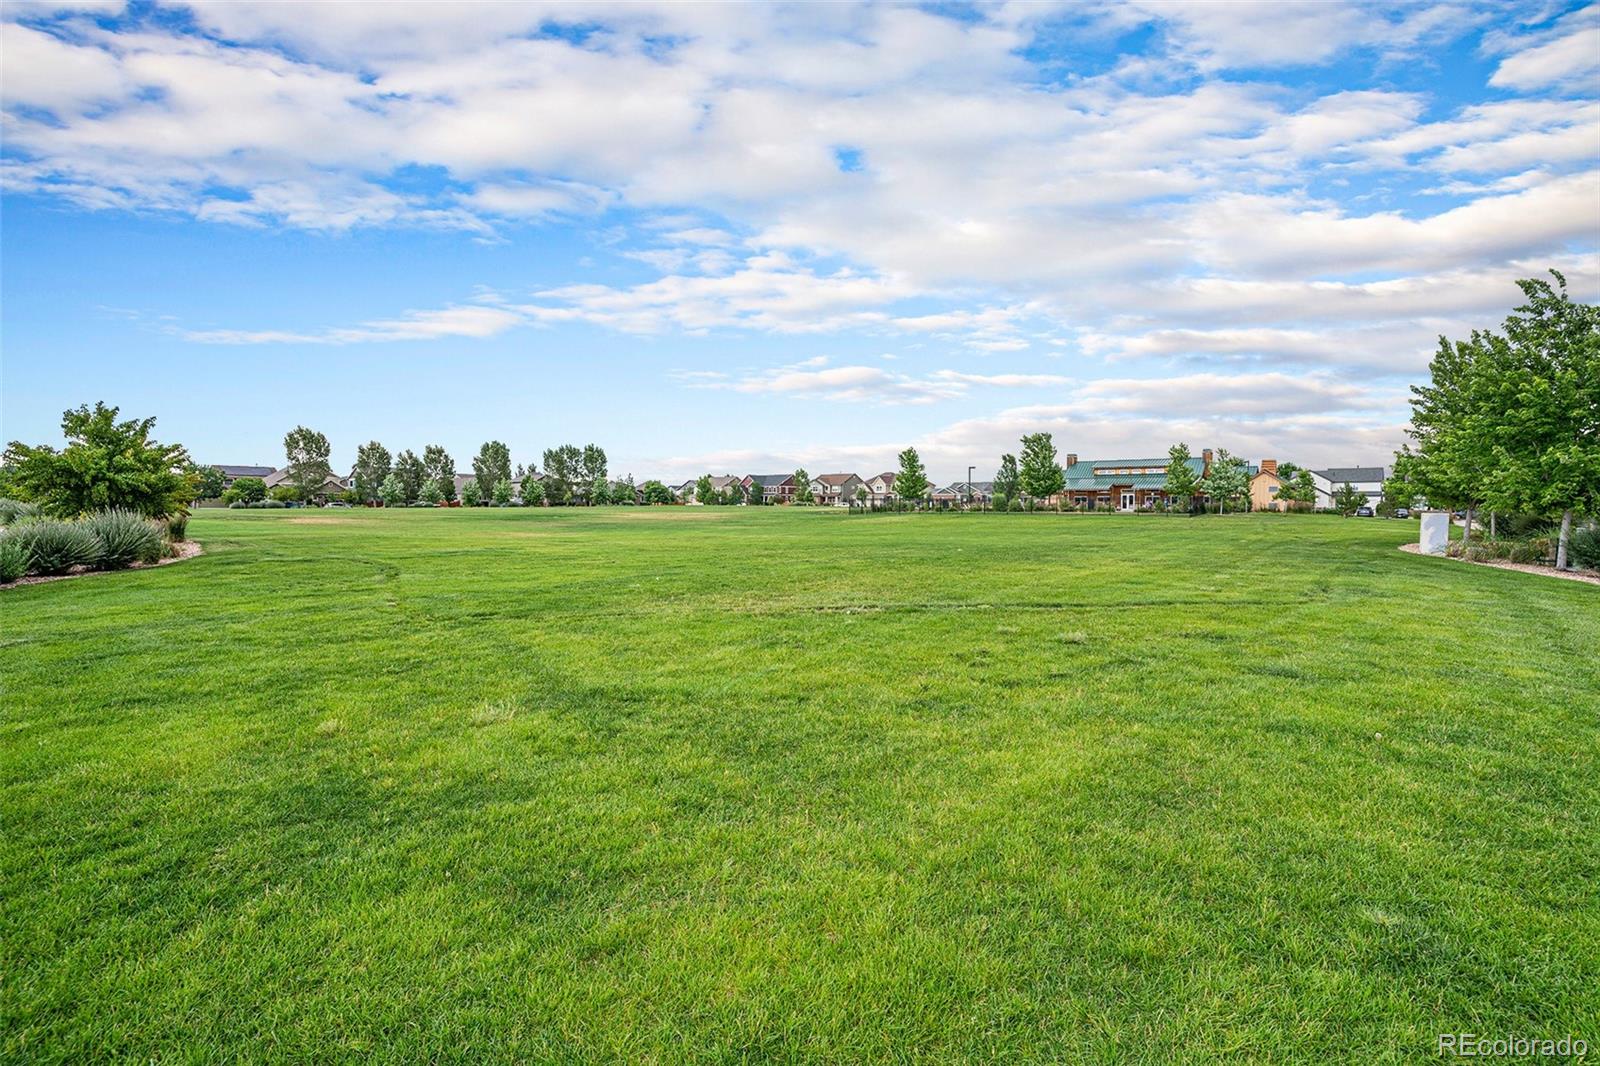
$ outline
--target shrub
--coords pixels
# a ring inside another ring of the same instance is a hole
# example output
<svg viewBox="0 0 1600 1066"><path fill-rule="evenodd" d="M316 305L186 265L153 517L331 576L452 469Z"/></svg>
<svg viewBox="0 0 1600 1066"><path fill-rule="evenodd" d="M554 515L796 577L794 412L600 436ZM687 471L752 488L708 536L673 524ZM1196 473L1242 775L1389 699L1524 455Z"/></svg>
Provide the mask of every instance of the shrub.
<svg viewBox="0 0 1600 1066"><path fill-rule="evenodd" d="M94 563L98 568L109 570L125 569L136 563L153 563L161 558L164 546L163 532L160 525L132 511L119 509L99 512L87 517L81 524L95 539L97 547Z"/></svg>
<svg viewBox="0 0 1600 1066"><path fill-rule="evenodd" d="M1493 558L1493 552L1487 545L1480 543L1472 543L1465 548L1463 555L1468 561L1482 562Z"/></svg>
<svg viewBox="0 0 1600 1066"><path fill-rule="evenodd" d="M1600 569L1600 526L1592 525L1579 528L1571 533L1569 541L1569 564L1588 569Z"/></svg>
<svg viewBox="0 0 1600 1066"><path fill-rule="evenodd" d="M1536 553L1536 559L1540 562L1554 560L1557 542L1555 537L1547 536L1538 536L1531 539L1529 543Z"/></svg>
<svg viewBox="0 0 1600 1066"><path fill-rule="evenodd" d="M1514 563L1524 564L1536 563L1542 561L1543 557L1533 543L1525 541L1514 541L1508 542L1508 548L1503 557Z"/></svg>
<svg viewBox="0 0 1600 1066"><path fill-rule="evenodd" d="M1518 546L1519 542L1503 539L1497 539L1484 542L1484 546L1491 558L1502 559L1510 558L1513 550Z"/></svg>
<svg viewBox="0 0 1600 1066"><path fill-rule="evenodd" d="M182 543L186 538L186 529L189 516L181 513L168 517L166 524L166 531L167 539L173 543Z"/></svg>
<svg viewBox="0 0 1600 1066"><path fill-rule="evenodd" d="M7 535L17 537L27 550L29 572L42 575L61 574L76 566L93 564L99 552L99 544L94 534L86 528L84 523L55 520L40 520L18 527Z"/></svg>
<svg viewBox="0 0 1600 1066"><path fill-rule="evenodd" d="M28 552L20 537L12 533L0 534L0 584L8 584L25 575L28 568Z"/></svg>
<svg viewBox="0 0 1600 1066"><path fill-rule="evenodd" d="M37 516L38 508L33 504L20 500L0 498L0 525L9 526L19 520Z"/></svg>

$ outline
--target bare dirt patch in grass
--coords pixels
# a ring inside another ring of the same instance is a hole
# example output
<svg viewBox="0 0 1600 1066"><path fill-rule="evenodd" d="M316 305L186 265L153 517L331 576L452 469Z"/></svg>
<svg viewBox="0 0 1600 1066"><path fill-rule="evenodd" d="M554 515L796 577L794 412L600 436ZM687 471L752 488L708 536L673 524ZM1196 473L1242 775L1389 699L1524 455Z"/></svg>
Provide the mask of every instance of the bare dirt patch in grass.
<svg viewBox="0 0 1600 1066"><path fill-rule="evenodd" d="M44 576L31 576L20 578L8 584L0 585L0 589L12 588L99 575L108 576L129 571L148 569L180 562L204 553L201 545L197 541L190 540L174 545L176 554L165 557L152 564L135 563L123 570L112 571L96 570L85 567L78 567L65 574Z"/></svg>
<svg viewBox="0 0 1600 1066"><path fill-rule="evenodd" d="M1461 562L1507 570L1511 570L1592 584L1600 585L1600 572L1581 570L1558 571L1552 567L1529 564L1514 563L1507 560L1469 560L1451 556L1435 556L1457 562ZM1400 545L1400 550L1414 554L1421 554L1419 544L1412 543Z"/></svg>

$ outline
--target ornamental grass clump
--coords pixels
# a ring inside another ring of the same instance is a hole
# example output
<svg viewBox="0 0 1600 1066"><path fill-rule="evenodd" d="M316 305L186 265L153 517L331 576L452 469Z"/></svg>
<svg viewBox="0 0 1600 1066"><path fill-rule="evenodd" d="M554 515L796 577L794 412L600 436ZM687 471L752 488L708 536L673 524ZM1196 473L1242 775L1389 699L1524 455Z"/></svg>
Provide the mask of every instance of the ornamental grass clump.
<svg viewBox="0 0 1600 1066"><path fill-rule="evenodd" d="M37 516L38 510L37 505L18 500L6 498L0 498L0 526L9 526L21 520Z"/></svg>
<svg viewBox="0 0 1600 1066"><path fill-rule="evenodd" d="M92 536L96 545L94 565L105 570L125 569L137 563L151 564L158 561L163 554L165 542L162 526L132 510L117 509L94 513L80 523Z"/></svg>
<svg viewBox="0 0 1600 1066"><path fill-rule="evenodd" d="M187 523L189 516L183 512L167 517L166 524L166 534L169 541L174 544L182 543L186 538Z"/></svg>
<svg viewBox="0 0 1600 1066"><path fill-rule="evenodd" d="M41 575L58 575L78 566L92 565L100 553L100 543L84 523L46 519L21 524L7 533L8 538L15 537L24 545L27 551L29 573Z"/></svg>
<svg viewBox="0 0 1600 1066"><path fill-rule="evenodd" d="M15 533L0 534L0 584L8 584L26 575L28 564L28 555L27 548Z"/></svg>

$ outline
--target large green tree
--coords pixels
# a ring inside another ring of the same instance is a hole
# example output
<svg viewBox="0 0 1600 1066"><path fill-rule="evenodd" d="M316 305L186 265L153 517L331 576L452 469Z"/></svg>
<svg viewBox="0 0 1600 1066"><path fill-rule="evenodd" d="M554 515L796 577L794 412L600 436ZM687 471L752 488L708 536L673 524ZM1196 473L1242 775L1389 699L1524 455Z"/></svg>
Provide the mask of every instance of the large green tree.
<svg viewBox="0 0 1600 1066"><path fill-rule="evenodd" d="M508 446L502 442L492 439L482 445L478 454L472 461L475 480L485 498L494 498L498 485L502 482L510 483L511 477L511 458Z"/></svg>
<svg viewBox="0 0 1600 1066"><path fill-rule="evenodd" d="M581 454L580 468L582 473L582 482L585 496L592 501L601 502L601 497L609 497L607 458L604 449L592 443L584 447Z"/></svg>
<svg viewBox="0 0 1600 1066"><path fill-rule="evenodd" d="M1169 459L1163 489L1170 509L1192 510L1195 495L1200 492L1200 480L1190 465L1192 455L1186 443L1180 442L1169 448Z"/></svg>
<svg viewBox="0 0 1600 1066"><path fill-rule="evenodd" d="M700 476L695 483L694 494L695 500L702 505L714 505L720 502L718 495L715 490L710 475L706 474Z"/></svg>
<svg viewBox="0 0 1600 1066"><path fill-rule="evenodd" d="M1439 346L1431 363L1429 384L1412 387L1412 415L1410 433L1417 446L1414 452L1408 446L1396 457L1396 466L1405 465L1409 476L1432 507L1462 508L1465 512L1464 543L1471 538L1474 516L1486 497L1492 458L1492 438L1499 414L1486 408L1484 374L1488 364L1483 355L1485 333L1475 332L1471 340L1459 342L1440 337Z"/></svg>
<svg viewBox="0 0 1600 1066"><path fill-rule="evenodd" d="M925 468L918 452L914 447L907 447L898 456L899 468L896 474L894 485L895 494L899 499L916 505L922 502L929 494L931 487Z"/></svg>
<svg viewBox="0 0 1600 1066"><path fill-rule="evenodd" d="M672 503L672 493L663 482L655 479L645 480L641 486L645 504L650 505L665 505Z"/></svg>
<svg viewBox="0 0 1600 1066"><path fill-rule="evenodd" d="M547 501L552 505L565 504L571 501L575 485L583 479L582 452L578 447L569 444L546 450L543 454L543 463L546 474L545 485Z"/></svg>
<svg viewBox="0 0 1600 1066"><path fill-rule="evenodd" d="M302 499L310 499L333 475L329 460L331 449L327 438L324 434L303 426L298 426L285 435L284 445L288 478Z"/></svg>
<svg viewBox="0 0 1600 1066"><path fill-rule="evenodd" d="M353 491L362 502L373 502L381 498L383 483L392 471L392 455L381 443L374 440L358 446L353 473Z"/></svg>
<svg viewBox="0 0 1600 1066"><path fill-rule="evenodd" d="M398 474L391 472L384 480L380 487L379 496L386 507L396 507L404 503L404 483Z"/></svg>
<svg viewBox="0 0 1600 1066"><path fill-rule="evenodd" d="M1355 488L1350 482L1346 481L1332 493L1333 506L1341 515L1348 517L1361 507L1366 506L1368 502L1366 494Z"/></svg>
<svg viewBox="0 0 1600 1066"><path fill-rule="evenodd" d="M1002 457L999 467L994 477L994 488L995 506L997 510L1006 510L1009 506L1010 501L1016 499L1020 491L1020 476L1016 456L1006 452Z"/></svg>
<svg viewBox="0 0 1600 1066"><path fill-rule="evenodd" d="M805 468L797 468L794 472L793 477L795 485L793 500L794 504L810 504L815 501L810 488L811 479Z"/></svg>
<svg viewBox="0 0 1600 1066"><path fill-rule="evenodd" d="M425 481L434 483L438 488L445 503L455 499L455 481L456 472L454 460L441 445L427 445L424 450L422 460Z"/></svg>
<svg viewBox="0 0 1600 1066"><path fill-rule="evenodd" d="M1476 436L1488 442L1490 457L1484 501L1494 511L1560 517L1556 566L1566 569L1575 516L1600 514L1600 306L1576 303L1568 296L1564 275L1551 270L1556 284L1537 278L1517 282L1527 300L1504 321L1503 336L1485 333L1473 337L1481 365L1477 371L1478 412L1484 424Z"/></svg>
<svg viewBox="0 0 1600 1066"><path fill-rule="evenodd" d="M1218 448L1202 485L1205 492L1219 503L1219 512L1225 513L1231 505L1237 510L1246 508L1249 494L1249 478L1247 466L1243 460L1233 456L1225 448Z"/></svg>
<svg viewBox="0 0 1600 1066"><path fill-rule="evenodd" d="M119 409L97 402L92 410L86 405L64 412L60 427L68 443L61 452L48 445L29 446L14 440L5 451L4 464L9 467L13 489L48 514L64 518L114 508L134 510L151 517L164 517L186 513L188 504L194 500L197 484L186 449L179 445L161 443L151 438L156 418L118 420Z"/></svg>
<svg viewBox="0 0 1600 1066"><path fill-rule="evenodd" d="M268 496L264 479L257 477L241 477L236 479L230 487L224 491L222 498L228 503L241 502L247 503L263 500Z"/></svg>
<svg viewBox="0 0 1600 1066"><path fill-rule="evenodd" d="M186 470L195 478L195 499L199 500L220 498L225 490L225 476L219 467L212 465L198 465L190 464Z"/></svg>
<svg viewBox="0 0 1600 1066"><path fill-rule="evenodd" d="M1021 490L1033 500L1042 501L1052 496L1058 496L1058 511L1060 506L1059 495L1064 487L1064 475L1058 461L1052 435L1046 431L1024 435L1021 439L1022 446L1019 479Z"/></svg>
<svg viewBox="0 0 1600 1066"><path fill-rule="evenodd" d="M422 459L409 449L401 452L394 460L393 471L400 482L402 493L402 502L409 504L417 502L423 483L428 476Z"/></svg>

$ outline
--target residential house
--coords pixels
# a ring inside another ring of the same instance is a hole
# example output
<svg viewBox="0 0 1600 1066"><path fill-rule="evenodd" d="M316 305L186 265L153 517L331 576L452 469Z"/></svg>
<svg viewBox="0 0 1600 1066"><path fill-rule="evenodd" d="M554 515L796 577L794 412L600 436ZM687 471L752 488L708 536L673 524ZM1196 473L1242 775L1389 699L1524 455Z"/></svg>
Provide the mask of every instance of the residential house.
<svg viewBox="0 0 1600 1066"><path fill-rule="evenodd" d="M321 486L311 492L311 502L322 503L341 498L351 487L349 479L330 474ZM269 493L275 488L286 485L291 487L295 485L288 467L274 471L263 479Z"/></svg>
<svg viewBox="0 0 1600 1066"><path fill-rule="evenodd" d="M874 506L882 506L894 502L893 485L896 476L896 472L885 472L868 479L865 483L869 493L869 503Z"/></svg>
<svg viewBox="0 0 1600 1066"><path fill-rule="evenodd" d="M1383 483L1389 475L1388 468L1381 466L1363 467L1331 468L1311 471L1316 493L1316 508L1320 510L1334 508L1334 496L1346 482L1365 496L1368 505L1376 509L1383 495Z"/></svg>
<svg viewBox="0 0 1600 1066"><path fill-rule="evenodd" d="M230 465L216 465L216 469L222 473L224 490L231 487L235 481L240 478L251 477L265 479L276 472L275 468L268 466Z"/></svg>
<svg viewBox="0 0 1600 1066"><path fill-rule="evenodd" d="M669 485L669 491L680 501L687 501L693 498L697 479L691 479L681 483Z"/></svg>
<svg viewBox="0 0 1600 1066"><path fill-rule="evenodd" d="M857 475L850 473L832 473L820 475L812 479L810 486L811 491L818 504L836 506L849 506L855 503L857 490L865 487L865 482Z"/></svg>
<svg viewBox="0 0 1600 1066"><path fill-rule="evenodd" d="M793 501L795 490L794 474L785 474L747 475L743 478L742 483L748 498L779 503L789 503Z"/></svg>
<svg viewBox="0 0 1600 1066"><path fill-rule="evenodd" d="M1260 462L1258 471L1250 480L1251 511L1273 511L1308 510L1313 506L1309 503L1280 500L1280 495L1288 486L1288 480L1279 474L1276 460L1263 458Z"/></svg>
<svg viewBox="0 0 1600 1066"><path fill-rule="evenodd" d="M1164 489L1169 461L1167 457L1124 459L1080 460L1076 454L1068 453L1063 464L1064 488L1059 501L1065 506L1097 510L1131 511L1151 508L1168 500ZM1196 478L1203 478L1209 471L1213 456L1212 449L1204 449L1200 457L1188 459L1188 463ZM1058 502L1053 498L1048 503Z"/></svg>
<svg viewBox="0 0 1600 1066"><path fill-rule="evenodd" d="M992 481L976 482L959 481L937 489L932 493L931 498L936 505L947 507L971 505L984 506L992 502L994 494L994 485Z"/></svg>

